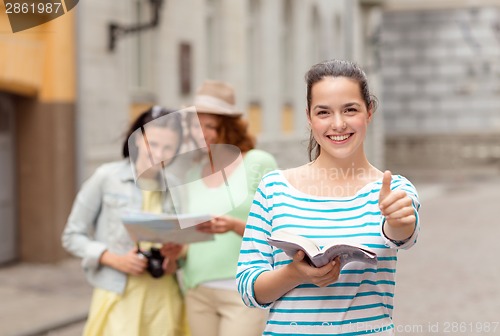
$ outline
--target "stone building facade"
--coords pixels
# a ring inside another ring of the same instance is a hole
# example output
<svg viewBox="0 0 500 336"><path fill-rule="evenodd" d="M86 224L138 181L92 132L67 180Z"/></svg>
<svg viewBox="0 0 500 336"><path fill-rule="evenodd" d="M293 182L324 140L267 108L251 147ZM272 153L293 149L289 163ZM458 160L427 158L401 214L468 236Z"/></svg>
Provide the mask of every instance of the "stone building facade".
<svg viewBox="0 0 500 336"><path fill-rule="evenodd" d="M350 58L364 65L371 65L373 50L367 41L381 15L379 0L131 0L117 2L108 0L85 0L80 2L71 12L45 24L20 33L11 33L4 5L0 2L0 162L0 181L3 187L0 193L0 263L16 260L43 262L56 261L67 256L60 244L60 236L77 189L99 164L119 158L124 132L133 116L155 103L174 108L189 104L198 86L206 79L219 79L233 83L237 92L237 104L250 120L253 133L257 135L259 146L275 154L282 169L307 162L306 148L307 128L305 113L305 92L304 73L313 64L329 58ZM162 3L158 12L158 26L138 33L121 35L110 49L110 24L129 27L150 23L153 4ZM380 165L383 155L382 117L376 119L367 143L369 155ZM377 68L371 68L369 75L376 92L381 93Z"/></svg>
<svg viewBox="0 0 500 336"><path fill-rule="evenodd" d="M79 59L78 154L80 183L102 162L118 157L122 133L133 112L152 104L158 104L174 108L184 105L189 105L197 87L206 79L224 80L233 84L237 93L237 106L245 112L250 121L252 132L258 135L259 146L275 154L281 167L303 164L307 159L305 142L308 136L305 112L305 91L304 74L313 63L332 58L351 58L364 65L370 62L371 56L367 40L374 21L380 16L379 1L282 0L278 1L254 0L202 0L164 1L160 14L159 27L118 39L114 51L108 49L108 25L112 22L128 25L148 21L150 2L142 0L127 1L118 7L111 1L87 0L79 4L78 39ZM369 150L371 157L381 164L383 154L382 121L380 117L375 123ZM377 72L373 71L370 78L379 91Z"/></svg>
<svg viewBox="0 0 500 336"><path fill-rule="evenodd" d="M500 1L469 2L461 1L443 1L441 6L423 1L420 5L406 6L400 2L386 8L382 21L378 49L384 92L382 103L385 114L387 165L410 175L428 176L461 176L471 174L497 174L500 170Z"/></svg>
<svg viewBox="0 0 500 336"><path fill-rule="evenodd" d="M75 132L76 90L75 28L74 10L57 19L24 31L13 33L7 15L4 2L0 2L0 264L16 260L48 262L60 259L66 256L60 245L60 235L72 203L76 188L74 145L76 141Z"/></svg>
<svg viewBox="0 0 500 336"><path fill-rule="evenodd" d="M259 147L273 153L282 169L307 163L306 89L304 75L311 65L330 58L348 58L366 66L375 93L382 94L378 69L371 67L373 51L369 38L381 17L380 1L344 0L340 1L322 0L185 0L179 1L165 0L160 13L160 24L152 29L119 38L113 51L108 49L107 29L111 22L129 25L148 21L150 5L148 1L136 0L125 2L118 8L113 1L87 0L80 3L78 20L79 44L78 140L79 180L80 184L100 163L119 158L123 132L134 113L154 103L173 108L190 104L197 87L206 79L217 79L230 82L236 89L238 107L245 112ZM381 114L376 117L371 127L367 144L368 155L378 167L383 164L383 119Z"/></svg>

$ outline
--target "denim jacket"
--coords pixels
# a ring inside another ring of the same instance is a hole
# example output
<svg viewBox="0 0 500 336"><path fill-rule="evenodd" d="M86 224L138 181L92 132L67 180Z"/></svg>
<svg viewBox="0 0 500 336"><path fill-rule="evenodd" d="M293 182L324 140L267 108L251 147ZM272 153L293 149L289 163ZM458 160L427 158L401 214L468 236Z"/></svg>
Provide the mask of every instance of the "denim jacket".
<svg viewBox="0 0 500 336"><path fill-rule="evenodd" d="M92 286L122 294L126 285L127 275L115 269L100 264L99 260L103 252L107 250L117 254L125 254L133 248L135 244L131 239L122 223L120 216L121 211L127 209L141 210L142 204L142 192L136 185L134 181L133 168L128 160L123 160L102 165L95 172L82 186L75 200L65 228L62 235L62 244L66 250L82 259L82 266L88 280ZM163 212L171 213L178 209L179 204L174 203L168 192L163 192Z"/></svg>

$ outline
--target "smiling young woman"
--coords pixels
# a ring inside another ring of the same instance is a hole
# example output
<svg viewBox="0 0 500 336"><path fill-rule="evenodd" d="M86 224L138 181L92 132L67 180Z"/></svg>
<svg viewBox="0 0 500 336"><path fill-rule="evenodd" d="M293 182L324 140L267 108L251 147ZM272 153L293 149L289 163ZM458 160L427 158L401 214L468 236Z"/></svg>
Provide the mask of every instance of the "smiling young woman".
<svg viewBox="0 0 500 336"><path fill-rule="evenodd" d="M311 132L309 149L310 163L296 168L271 172L262 179L251 207L240 253L238 272L238 289L245 303L250 307L271 308L265 334L300 335L304 334L355 335L375 334L393 335L392 315L397 253L398 249L411 247L416 241L419 229L418 213L419 203L415 188L406 178L379 170L368 161L363 147L367 130L376 110L376 100L370 95L365 74L356 64L346 61L333 60L314 65L306 74L307 90L307 117ZM355 262L348 264L341 270L337 258L321 268L312 267L304 258L304 252L300 251L291 259L282 250L267 244L267 237L283 230L314 240L318 246L334 244L339 240L365 246L377 254L377 265L371 265Z"/></svg>

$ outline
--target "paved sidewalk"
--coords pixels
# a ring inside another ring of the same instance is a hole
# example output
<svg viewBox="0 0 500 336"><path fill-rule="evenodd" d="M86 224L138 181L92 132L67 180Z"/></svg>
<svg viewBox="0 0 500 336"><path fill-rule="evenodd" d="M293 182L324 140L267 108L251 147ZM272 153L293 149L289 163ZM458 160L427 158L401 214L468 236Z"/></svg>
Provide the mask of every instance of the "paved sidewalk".
<svg viewBox="0 0 500 336"><path fill-rule="evenodd" d="M420 214L422 224L418 242L411 250L398 252L397 287L396 285L394 320L396 328L396 335L454 335L463 336L486 335L500 335L500 269L498 259L500 248L498 241L500 234L500 223L498 210L500 198L500 178L477 178L441 184L416 184L422 203Z"/></svg>
<svg viewBox="0 0 500 336"><path fill-rule="evenodd" d="M36 264L20 263L9 266L0 267L0 336L24 336L45 335L50 330L84 320L87 314L91 295L91 287L87 284L80 266L80 261L75 259L69 259L57 264Z"/></svg>
<svg viewBox="0 0 500 336"><path fill-rule="evenodd" d="M500 199L500 179L462 181L453 183L415 183L419 193L422 205L421 213L422 229L417 246L408 251L401 251L399 255L394 319L398 335L500 335L500 269L495 257L500 255L500 245L497 240L500 235L500 223L497 210ZM0 267L0 336L77 336L83 324L76 322L85 320L91 297L91 288L86 282L78 259L69 259L54 265L28 264L24 263ZM48 332L76 323L69 333Z"/></svg>

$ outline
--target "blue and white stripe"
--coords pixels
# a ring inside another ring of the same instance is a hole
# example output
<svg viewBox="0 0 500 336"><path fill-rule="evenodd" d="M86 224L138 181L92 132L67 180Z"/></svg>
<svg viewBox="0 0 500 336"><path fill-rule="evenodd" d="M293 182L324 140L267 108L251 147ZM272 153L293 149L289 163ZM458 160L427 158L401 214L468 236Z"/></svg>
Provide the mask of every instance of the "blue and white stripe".
<svg viewBox="0 0 500 336"><path fill-rule="evenodd" d="M264 335L338 335L393 334L392 316L397 256L398 249L411 247L416 241L419 230L419 222L417 216L417 227L411 239L403 245L397 246L383 235L382 228L383 218L378 207L378 199L381 186L381 180L370 183L364 187L353 197L334 198L320 197L305 194L290 186L280 171L275 171L264 176L256 193L250 212L241 249L238 267L238 289L245 303L251 307L270 308L270 315ZM337 282L322 288L309 284L300 285L270 305L261 306L255 299L253 284L262 272L280 268L292 261L281 249L274 248L267 243L266 238L276 231L284 229L314 240L321 246L340 240L366 245L378 254L377 266L354 262L345 266ZM416 213L419 207L418 196L414 187L406 178L394 174L390 189L402 189L412 198Z"/></svg>

